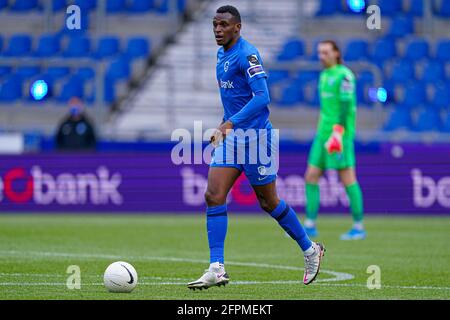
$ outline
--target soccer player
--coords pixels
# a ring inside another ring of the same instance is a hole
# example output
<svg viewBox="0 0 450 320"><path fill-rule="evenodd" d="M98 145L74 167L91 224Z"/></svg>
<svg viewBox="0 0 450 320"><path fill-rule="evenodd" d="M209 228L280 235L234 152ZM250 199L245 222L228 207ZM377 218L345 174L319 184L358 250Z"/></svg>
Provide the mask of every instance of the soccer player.
<svg viewBox="0 0 450 320"><path fill-rule="evenodd" d="M208 182L205 198L207 206L206 215L207 232L210 251L210 266L199 279L188 284L189 289L206 289L212 286L220 286L229 283L229 275L225 272L224 259L224 244L226 236L228 223L226 198L231 188L243 171L247 176L263 210L270 214L289 235L297 242L304 254L305 266L303 281L306 285L312 282L317 276L324 251L324 247L320 244L311 241L300 223L294 210L284 201L279 199L276 190L276 174L260 163L237 163L226 154L230 144L234 143L233 133L236 129L249 130L271 130L272 126L269 120L269 110L268 105L270 101L266 75L259 52L256 48L240 36L241 24L241 15L234 6L223 6L218 9L213 19L213 30L217 44L222 47L218 50L216 71L224 112L223 121L211 139L215 147L208 175ZM270 147L271 152L278 152L275 148ZM246 147L253 148L249 143Z"/></svg>
<svg viewBox="0 0 450 320"><path fill-rule="evenodd" d="M317 134L311 148L308 160L308 167L305 175L306 187L306 212L305 229L310 237L316 237L318 234L316 226L316 220L320 204L319 179L326 169L337 169L341 181L344 185L350 202L350 206L353 218L353 226L351 230L341 236L341 240L353 240L364 239L366 235L363 224L363 197L355 172L354 140L356 121L356 108L355 77L351 70L343 65L339 48L334 41L327 40L319 43L318 48L319 59L325 69L321 73L319 83L320 100L321 108Z"/></svg>

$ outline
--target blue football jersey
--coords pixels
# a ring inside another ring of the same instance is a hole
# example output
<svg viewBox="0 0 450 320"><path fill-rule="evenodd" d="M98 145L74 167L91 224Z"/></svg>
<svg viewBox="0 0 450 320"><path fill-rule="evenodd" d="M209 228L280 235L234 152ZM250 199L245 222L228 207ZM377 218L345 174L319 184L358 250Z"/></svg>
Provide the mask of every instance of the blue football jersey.
<svg viewBox="0 0 450 320"><path fill-rule="evenodd" d="M226 52L222 46L218 51L216 73L222 102L224 110L224 116L223 120L226 121L241 110L253 97L253 93L250 84L257 79L263 78L267 78L260 55L257 49L246 40L240 37L236 44ZM272 127L269 118L269 109L267 105L263 110L237 126L235 128L247 129L251 128L258 129L268 129Z"/></svg>

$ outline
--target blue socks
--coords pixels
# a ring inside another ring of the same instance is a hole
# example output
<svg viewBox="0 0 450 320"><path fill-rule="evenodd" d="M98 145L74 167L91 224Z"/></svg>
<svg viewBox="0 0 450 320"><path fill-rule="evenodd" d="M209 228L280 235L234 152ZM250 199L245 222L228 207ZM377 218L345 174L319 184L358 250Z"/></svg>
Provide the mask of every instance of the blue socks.
<svg viewBox="0 0 450 320"><path fill-rule="evenodd" d="M225 203L224 205L207 208L207 232L210 251L210 263L220 262L220 264L224 264L224 244L226 236L228 223L227 206ZM278 221L279 225L297 242L303 251L310 249L312 245L311 241L300 223L294 210L287 205L282 199L278 206L271 212L271 216Z"/></svg>
<svg viewBox="0 0 450 320"><path fill-rule="evenodd" d="M227 231L228 220L227 213L227 205L225 204L220 206L210 207L207 208L207 232L210 251L210 263L218 262L222 264L224 263L224 244Z"/></svg>
<svg viewBox="0 0 450 320"><path fill-rule="evenodd" d="M303 251L305 251L311 248L312 244L311 240L309 239L294 210L287 205L282 199L278 206L270 213L273 218L277 220L279 224L290 236L293 239L297 242Z"/></svg>

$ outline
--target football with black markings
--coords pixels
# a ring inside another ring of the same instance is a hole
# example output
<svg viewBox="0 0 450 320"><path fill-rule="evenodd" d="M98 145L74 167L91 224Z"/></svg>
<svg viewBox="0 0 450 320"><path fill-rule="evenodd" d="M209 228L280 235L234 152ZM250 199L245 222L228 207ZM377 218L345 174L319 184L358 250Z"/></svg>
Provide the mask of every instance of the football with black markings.
<svg viewBox="0 0 450 320"><path fill-rule="evenodd" d="M134 290L137 284L138 278L137 273L134 267L130 264L122 261L118 261L113 263L109 265L105 271L104 276L104 284L108 291L112 292L121 293L128 293Z"/></svg>

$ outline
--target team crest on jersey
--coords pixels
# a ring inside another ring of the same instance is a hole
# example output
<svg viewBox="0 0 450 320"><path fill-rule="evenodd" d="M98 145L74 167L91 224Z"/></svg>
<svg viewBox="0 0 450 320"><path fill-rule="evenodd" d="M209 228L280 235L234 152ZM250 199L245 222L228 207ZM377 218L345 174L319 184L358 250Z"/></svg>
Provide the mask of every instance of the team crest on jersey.
<svg viewBox="0 0 450 320"><path fill-rule="evenodd" d="M229 63L230 65L229 61L226 61L224 65L224 71L227 72L228 72L229 68Z"/></svg>
<svg viewBox="0 0 450 320"><path fill-rule="evenodd" d="M262 166L258 167L258 173L261 175L265 175L267 174L267 170L265 166Z"/></svg>
<svg viewBox="0 0 450 320"><path fill-rule="evenodd" d="M247 59L251 67L254 66L260 65L259 59L258 59L257 55L250 55L246 57L248 58Z"/></svg>

